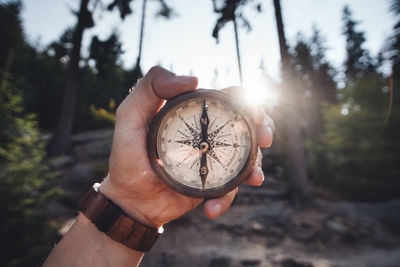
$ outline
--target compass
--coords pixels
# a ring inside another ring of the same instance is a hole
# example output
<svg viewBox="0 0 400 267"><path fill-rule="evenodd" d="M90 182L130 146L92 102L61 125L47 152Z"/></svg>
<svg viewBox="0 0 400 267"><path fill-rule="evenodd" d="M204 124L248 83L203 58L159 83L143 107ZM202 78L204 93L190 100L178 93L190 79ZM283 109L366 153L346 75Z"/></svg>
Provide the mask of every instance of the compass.
<svg viewBox="0 0 400 267"><path fill-rule="evenodd" d="M178 192L191 197L200 198L216 198L232 190L246 179L250 174L255 166L257 151L255 128L249 114L231 96L216 90L199 89L194 91L182 94L168 101L154 118L149 129L148 140L148 149L150 160L154 170L165 183Z"/></svg>

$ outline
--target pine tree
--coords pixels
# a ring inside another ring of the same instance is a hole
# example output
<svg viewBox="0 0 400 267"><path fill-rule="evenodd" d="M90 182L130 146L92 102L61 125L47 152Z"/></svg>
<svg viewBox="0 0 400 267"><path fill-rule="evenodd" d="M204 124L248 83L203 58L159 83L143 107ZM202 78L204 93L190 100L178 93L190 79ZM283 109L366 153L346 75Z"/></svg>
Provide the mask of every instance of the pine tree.
<svg viewBox="0 0 400 267"><path fill-rule="evenodd" d="M287 137L287 146L291 179L291 191L293 200L297 205L304 206L313 202L313 198L310 184L308 178L308 172L306 164L304 142L301 136L301 126L299 123L299 114L300 106L298 105L299 97L299 91L294 89L290 79L292 76L293 71L290 64L290 57L286 40L280 2L280 0L273 0L274 6L280 50L282 73L282 86L283 92L282 96L285 98L286 104L282 109L283 116L285 120L284 130Z"/></svg>
<svg viewBox="0 0 400 267"><path fill-rule="evenodd" d="M22 100L21 95L3 78L0 93L0 122L2 126L0 134L0 207L1 211L0 218L2 225L0 232L0 247L2 251L0 261L0 266L30 266L39 265L44 259L57 237L55 225L46 214L44 209L47 204L58 196L61 191L55 187L54 175L49 170L48 166L44 160L45 154L44 144L40 140L35 115L25 115L21 104Z"/></svg>
<svg viewBox="0 0 400 267"><path fill-rule="evenodd" d="M343 33L346 39L346 53L345 68L345 72L347 79L351 79L361 75L366 75L370 73L373 73L375 69L368 51L364 49L363 45L365 41L364 32L360 31L356 29L358 22L352 18L352 13L349 7L345 6L343 10Z"/></svg>
<svg viewBox="0 0 400 267"><path fill-rule="evenodd" d="M0 5L0 17L8 21L10 26L3 36L14 36L13 40L8 38L9 45L5 46L1 52L2 57L0 83L0 122L1 126L0 139L0 219L2 223L0 231L0 247L1 251L0 266L31 266L40 265L49 251L57 236L54 224L46 214L44 207L61 192L54 184L54 175L49 170L48 165L44 160L45 155L44 144L40 139L35 116L26 114L22 106L22 99L20 91L13 84L17 79L12 72L14 63L14 56L24 44L19 16L21 5L19 1L11 1Z"/></svg>

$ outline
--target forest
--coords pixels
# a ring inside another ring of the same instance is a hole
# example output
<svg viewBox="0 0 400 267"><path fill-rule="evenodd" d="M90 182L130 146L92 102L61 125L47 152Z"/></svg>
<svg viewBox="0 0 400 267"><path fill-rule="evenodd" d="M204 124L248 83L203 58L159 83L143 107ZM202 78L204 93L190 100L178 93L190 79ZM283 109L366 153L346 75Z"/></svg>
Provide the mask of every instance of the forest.
<svg viewBox="0 0 400 267"><path fill-rule="evenodd" d="M76 146L79 134L113 128L116 108L126 96L130 87L145 73L142 64L141 54L145 20L146 0L142 0L142 9L132 14L131 3L135 0L121 0L105 1L103 12L117 11L122 21L128 16L141 16L139 43L137 60L131 69L121 63L123 52L121 38L116 31L104 39L93 35L87 53L82 53L82 39L84 32L94 26L92 15L96 6L92 2L102 2L102 0L80 0L78 9L73 11L77 23L66 29L60 37L44 47L38 47L27 39L21 17L23 2L16 0L0 1L0 172L0 200L2 228L0 232L0 266L36 266L42 263L52 247L60 238L60 230L66 219L65 214L53 213L48 203L60 203L75 211L79 197L71 195L71 189L65 179L65 169L78 162ZM325 56L330 44L325 41L323 30L314 26L311 37L299 33L295 40L287 41L280 0L272 0L274 10L281 62L280 79L274 82L281 95L276 106L272 108L263 103L265 111L274 119L276 127L273 147L263 150L263 170L266 176L283 186L284 190L275 193L299 210L308 208L320 200L331 202L344 201L363 203L383 203L400 199L400 95L400 0L386 0L382 2L393 17L393 30L376 57L365 47L366 35L361 29L362 22L355 17L351 5L343 7L340 24L345 42L345 59L339 70ZM209 37L218 40L221 28L234 26L236 54L232 55L238 63L238 72L240 76L245 65L241 64L240 43L246 41L246 35L238 36L238 28L251 25L251 20L243 15L242 9L252 4L259 13L269 5L259 0L212 0L213 12L218 16ZM156 0L159 10L156 16L172 20L175 8L166 0ZM103 175L107 174L107 160L98 161L96 155L91 158L92 174ZM68 163L60 167L63 159L68 159ZM230 266L223 263L208 266ZM176 266L166 264L158 266Z"/></svg>

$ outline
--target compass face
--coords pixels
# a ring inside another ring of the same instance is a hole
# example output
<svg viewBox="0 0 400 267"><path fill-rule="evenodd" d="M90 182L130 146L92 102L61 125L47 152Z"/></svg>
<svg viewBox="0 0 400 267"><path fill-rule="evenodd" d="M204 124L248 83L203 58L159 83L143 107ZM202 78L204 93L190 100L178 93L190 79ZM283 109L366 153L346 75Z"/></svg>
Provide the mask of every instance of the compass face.
<svg viewBox="0 0 400 267"><path fill-rule="evenodd" d="M152 124L149 136L149 152L153 167L162 179L174 189L184 194L194 197L206 198L217 197L231 190L247 178L253 168L256 156L256 149L254 131L245 114L239 108L230 97L220 92L212 90L199 90L181 95L169 101L157 115Z"/></svg>

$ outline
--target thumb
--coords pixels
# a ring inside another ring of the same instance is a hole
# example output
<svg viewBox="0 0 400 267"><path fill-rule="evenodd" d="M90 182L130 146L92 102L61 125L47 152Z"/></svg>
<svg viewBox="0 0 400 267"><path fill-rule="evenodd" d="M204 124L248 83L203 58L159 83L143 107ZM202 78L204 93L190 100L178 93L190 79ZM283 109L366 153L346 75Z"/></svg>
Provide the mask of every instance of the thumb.
<svg viewBox="0 0 400 267"><path fill-rule="evenodd" d="M164 101L182 93L193 90L197 88L198 80L196 77L190 76L179 76L161 67L157 66L151 68L151 69L136 86L133 91L123 102L117 110L117 118L123 116L128 121L139 119L142 126L148 125L155 114L160 108L164 102Z"/></svg>

